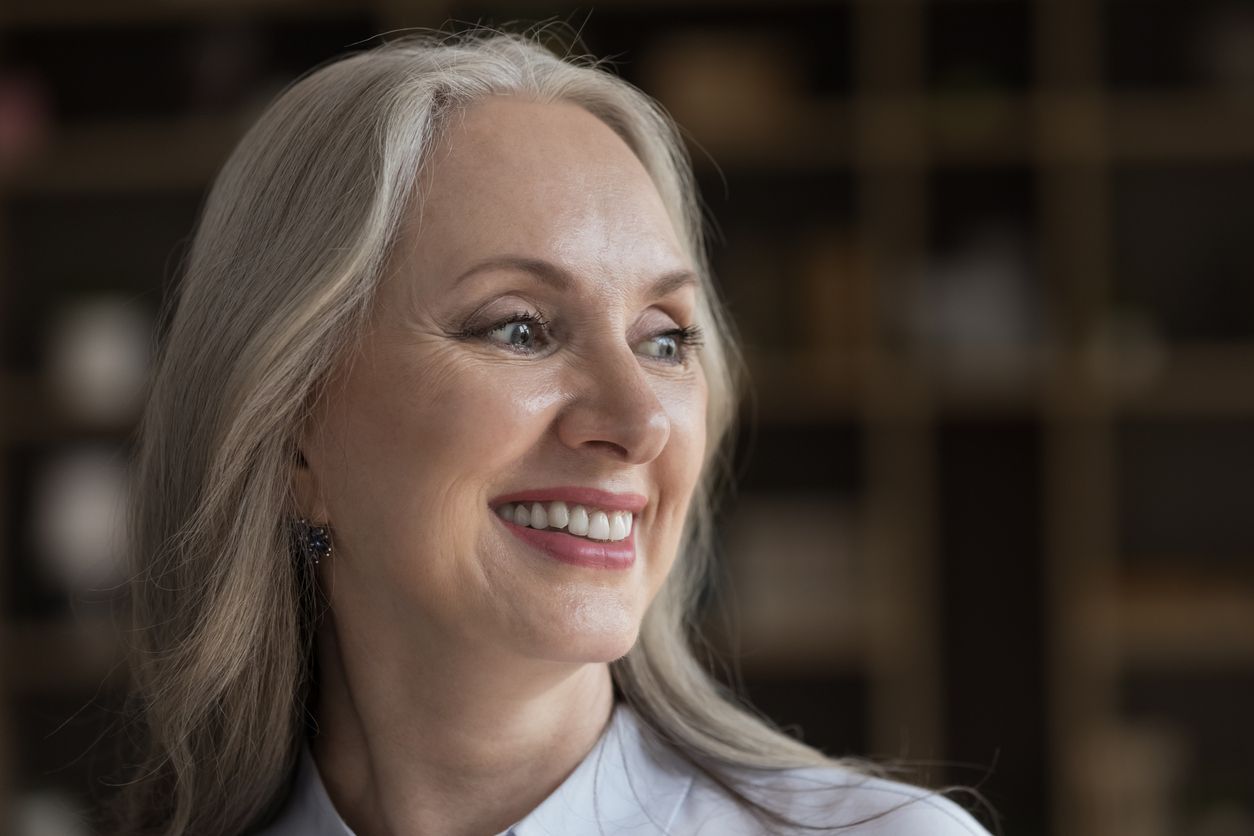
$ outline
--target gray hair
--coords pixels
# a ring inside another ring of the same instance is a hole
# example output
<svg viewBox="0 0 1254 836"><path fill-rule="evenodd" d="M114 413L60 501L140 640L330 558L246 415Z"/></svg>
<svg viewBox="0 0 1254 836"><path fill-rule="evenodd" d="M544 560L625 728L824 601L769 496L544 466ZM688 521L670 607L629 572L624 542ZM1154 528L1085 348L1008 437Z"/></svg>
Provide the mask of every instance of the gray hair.
<svg viewBox="0 0 1254 836"><path fill-rule="evenodd" d="M131 524L135 549L127 604L132 636L132 702L142 739L140 761L116 802L114 817L125 834L233 836L258 826L277 811L301 745L312 691L314 633L324 603L309 565L292 559L287 522L294 514L295 442L336 367L357 349L403 216L417 209L414 185L449 117L484 96L507 95L575 103L604 121L628 144L650 174L701 280L697 321L707 337L701 360L709 385L707 453L674 568L644 618L636 645L610 666L617 696L635 708L646 727L744 803L777 823L783 819L742 793L736 770L838 765L870 773L870 764L834 760L779 731L715 681L694 655L695 613L714 544L712 525L716 500L730 483L728 449L745 375L732 327L709 273L701 208L689 159L675 124L657 103L589 58L561 57L530 34L480 29L458 35L420 32L318 66L287 86L236 145L208 192L172 306L137 439Z"/></svg>

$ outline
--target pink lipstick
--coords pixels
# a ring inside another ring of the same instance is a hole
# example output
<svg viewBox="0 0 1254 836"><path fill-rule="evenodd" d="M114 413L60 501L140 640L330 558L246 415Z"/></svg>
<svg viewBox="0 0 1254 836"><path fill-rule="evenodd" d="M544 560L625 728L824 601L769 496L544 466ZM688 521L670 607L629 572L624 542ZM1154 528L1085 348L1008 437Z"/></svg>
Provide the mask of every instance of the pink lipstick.
<svg viewBox="0 0 1254 836"><path fill-rule="evenodd" d="M626 538L620 541L597 541L553 529L545 530L535 529L508 521L493 512L494 517L514 535L528 545L561 562L584 567L610 569L628 569L635 563L635 520Z"/></svg>

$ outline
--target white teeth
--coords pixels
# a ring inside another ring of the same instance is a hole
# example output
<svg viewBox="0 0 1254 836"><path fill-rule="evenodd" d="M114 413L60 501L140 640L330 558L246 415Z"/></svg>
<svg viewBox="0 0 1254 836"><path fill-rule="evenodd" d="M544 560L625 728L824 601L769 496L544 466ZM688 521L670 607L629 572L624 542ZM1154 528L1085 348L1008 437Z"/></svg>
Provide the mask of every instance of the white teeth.
<svg viewBox="0 0 1254 836"><path fill-rule="evenodd" d="M589 534L589 516L587 510L582 506L575 506L570 512L570 516L568 526L569 533L581 536L585 536Z"/></svg>
<svg viewBox="0 0 1254 836"><path fill-rule="evenodd" d="M615 541L622 540L626 538L628 531L624 518L625 515L621 513L616 513L611 516L609 527L609 539Z"/></svg>
<svg viewBox="0 0 1254 836"><path fill-rule="evenodd" d="M609 525L608 518L605 512L599 511L595 511L589 515L588 536L592 539L596 539L605 540L609 539Z"/></svg>
<svg viewBox="0 0 1254 836"><path fill-rule="evenodd" d="M497 508L496 513L506 520L538 530L551 529L566 529L568 533L592 539L614 542L626 539L632 531L633 513L619 511L607 512L578 505L568 506L563 500L547 503L536 502L508 503Z"/></svg>

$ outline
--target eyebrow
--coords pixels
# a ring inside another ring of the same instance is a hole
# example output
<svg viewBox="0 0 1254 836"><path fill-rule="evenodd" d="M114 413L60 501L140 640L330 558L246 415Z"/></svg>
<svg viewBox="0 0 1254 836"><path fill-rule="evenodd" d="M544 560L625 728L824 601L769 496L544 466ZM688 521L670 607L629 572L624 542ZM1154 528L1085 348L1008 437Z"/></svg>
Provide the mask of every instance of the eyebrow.
<svg viewBox="0 0 1254 836"><path fill-rule="evenodd" d="M454 287L474 274L491 270L513 269L528 273L537 279L561 292L569 292L574 288L575 281L572 275L560 266L538 258L510 255L502 255L488 258L476 263L457 277L453 283ZM646 298L653 299L663 297L681 288L698 284L697 275L688 268L666 273L653 280L646 290Z"/></svg>

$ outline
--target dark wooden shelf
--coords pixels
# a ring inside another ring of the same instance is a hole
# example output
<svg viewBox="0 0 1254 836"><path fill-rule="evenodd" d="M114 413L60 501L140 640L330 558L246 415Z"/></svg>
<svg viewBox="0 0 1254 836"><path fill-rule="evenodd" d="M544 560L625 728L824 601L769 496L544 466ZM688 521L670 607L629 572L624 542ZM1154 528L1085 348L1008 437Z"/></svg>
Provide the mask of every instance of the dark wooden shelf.
<svg viewBox="0 0 1254 836"><path fill-rule="evenodd" d="M1115 618L1120 665L1128 668L1162 670L1199 669L1222 667L1250 669L1254 662L1254 576L1243 580L1167 572L1122 579L1110 606Z"/></svg>
<svg viewBox="0 0 1254 836"><path fill-rule="evenodd" d="M110 24L144 25L175 21L212 21L217 19L264 15L270 18L286 18L305 19L360 11L362 4L353 0L195 0L191 2L173 2L145 0L112 0L108 3L89 0L8 0L0 10L0 28L40 26L80 26Z"/></svg>
<svg viewBox="0 0 1254 836"><path fill-rule="evenodd" d="M161 189L207 186L246 128L242 115L234 117L214 116L192 116L167 120L136 121L132 120L93 124L54 132L50 144L34 157L25 168L0 186L0 192L48 192Z"/></svg>
<svg viewBox="0 0 1254 836"><path fill-rule="evenodd" d="M852 99L805 104L783 111L788 117L761 136L712 129L691 139L690 150L698 171L737 167L811 171L836 168L949 166L988 167L1090 163L1130 164L1219 159L1254 162L1254 107L1214 93L1174 93L1116 97L1104 100L1088 96L860 96ZM206 187L250 123L252 113L195 114L165 119L100 122L54 131L50 144L0 187L2 193ZM858 140L851 128L875 124L913 134L886 145L873 135Z"/></svg>

